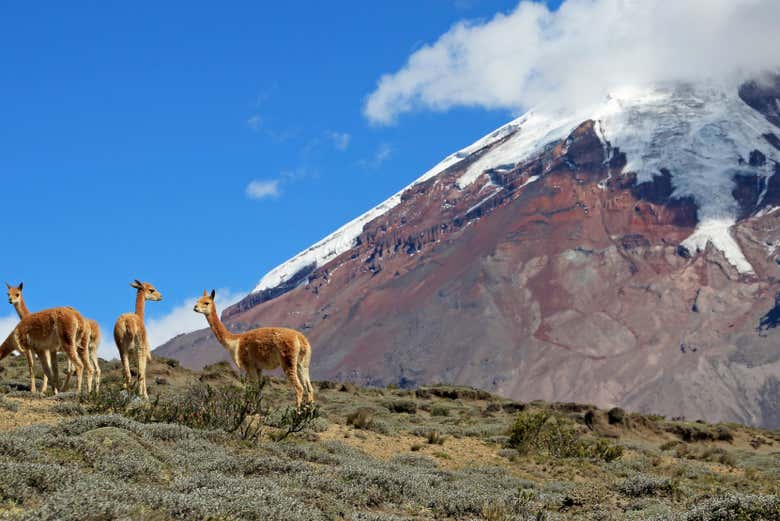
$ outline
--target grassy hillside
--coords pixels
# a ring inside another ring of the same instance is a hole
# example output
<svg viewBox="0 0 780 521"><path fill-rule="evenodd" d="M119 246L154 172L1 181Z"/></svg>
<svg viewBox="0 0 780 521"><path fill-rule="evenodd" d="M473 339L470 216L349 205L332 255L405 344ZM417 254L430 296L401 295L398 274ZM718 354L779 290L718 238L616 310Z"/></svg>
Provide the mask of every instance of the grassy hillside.
<svg viewBox="0 0 780 521"><path fill-rule="evenodd" d="M180 368L173 360L155 359L149 370L151 402L144 405L119 391L119 366L105 363L103 391L81 401L71 394L44 398L22 391L27 372L22 359L4 360L0 384L0 519L221 519L394 521L408 519L511 520L572 519L684 519L689 520L780 519L780 433L730 425L713 425L595 408L578 404L515 403L475 389L434 386L413 391L365 388L320 381L317 410L299 417L286 408L292 401L292 393L282 380L270 379L264 387L243 386L226 364L217 364L197 373Z"/></svg>

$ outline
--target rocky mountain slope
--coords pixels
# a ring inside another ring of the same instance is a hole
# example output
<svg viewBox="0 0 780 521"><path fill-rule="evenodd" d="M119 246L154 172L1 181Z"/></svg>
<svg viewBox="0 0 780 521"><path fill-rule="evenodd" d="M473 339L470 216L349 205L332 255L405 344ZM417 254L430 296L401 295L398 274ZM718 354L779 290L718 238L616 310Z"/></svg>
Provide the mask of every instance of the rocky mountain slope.
<svg viewBox="0 0 780 521"><path fill-rule="evenodd" d="M251 294L223 313L234 331L265 325L286 325L304 330L314 344L314 377L410 387L432 382L470 384L519 400L577 401L685 417L780 427L780 335L775 327L780 319L780 268L775 251L780 242L780 133L780 82L745 84L738 90L709 86L671 85L615 92L598 105L564 113L540 107L451 156L398 194L266 275ZM172 339L155 351L195 368L227 356L207 329Z"/></svg>

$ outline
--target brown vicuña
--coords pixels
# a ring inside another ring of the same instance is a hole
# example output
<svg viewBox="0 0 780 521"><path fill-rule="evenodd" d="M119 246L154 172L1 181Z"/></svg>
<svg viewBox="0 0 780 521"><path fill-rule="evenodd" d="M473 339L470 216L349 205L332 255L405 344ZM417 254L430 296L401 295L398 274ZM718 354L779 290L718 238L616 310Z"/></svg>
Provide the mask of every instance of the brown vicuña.
<svg viewBox="0 0 780 521"><path fill-rule="evenodd" d="M52 383L56 395L60 389L56 361L52 363L58 351L64 351L75 369L77 377L77 392L81 393L83 372L85 365L80 358L78 351L78 347L86 333L84 328L85 320L78 311L69 307L57 307L29 314L22 318L6 340L0 346L0 361L15 350L22 352L30 351L35 353L41 362L45 374ZM91 364L86 364L88 375L92 372Z"/></svg>
<svg viewBox="0 0 780 521"><path fill-rule="evenodd" d="M14 287L6 282L9 303L15 308L20 319L29 314L29 312L22 298L21 290L24 283L20 283L18 287ZM19 347L17 350L26 358L30 377L30 391L36 393L36 382L34 368L34 355L32 350ZM47 377L44 372L42 384L42 392L45 392L47 385Z"/></svg>
<svg viewBox="0 0 780 521"><path fill-rule="evenodd" d="M99 390L101 379L101 371L98 359L98 349L100 342L100 329L98 323L90 318L80 325L85 332L79 345L79 353L83 363L91 365L94 372L95 384L95 391ZM14 287L6 282L9 302L13 305L20 319L30 314L23 295L23 282ZM30 373L30 388L31 392L36 392L33 357L32 352L28 351L23 354L27 357L28 366ZM63 389L67 390L71 377L76 372L74 367L68 358L67 374ZM44 372L41 392L46 393L48 378ZM92 390L92 376L88 371L87 380L88 391ZM57 363L56 356L51 361L53 370Z"/></svg>
<svg viewBox="0 0 780 521"><path fill-rule="evenodd" d="M146 362L151 359L151 352L148 342L144 319L145 300L158 301L162 300L162 294L149 283L141 282L136 279L130 286L137 290L136 297L135 312L121 315L114 326L114 339L120 354L124 374L125 386L129 391L131 384L131 374L129 360L130 352L136 350L138 365L138 378L139 392L144 399L148 399L146 380Z"/></svg>
<svg viewBox="0 0 780 521"><path fill-rule="evenodd" d="M240 334L231 333L220 320L214 303L215 293L213 289L210 295L204 290L203 296L199 298L193 310L205 315L216 337L229 353L237 367L246 371L250 378L260 382L263 369L271 370L281 366L296 393L296 405L300 409L305 388L309 402L314 403L314 393L309 374L311 355L310 343L302 333L288 328L274 327L257 328Z"/></svg>

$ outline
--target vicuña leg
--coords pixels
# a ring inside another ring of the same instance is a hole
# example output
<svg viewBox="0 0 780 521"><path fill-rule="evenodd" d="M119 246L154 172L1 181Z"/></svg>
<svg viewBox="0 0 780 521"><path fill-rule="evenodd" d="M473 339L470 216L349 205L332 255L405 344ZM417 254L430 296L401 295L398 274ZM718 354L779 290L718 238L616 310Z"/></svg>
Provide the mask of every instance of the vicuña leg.
<svg viewBox="0 0 780 521"><path fill-rule="evenodd" d="M139 393L145 401L148 399L146 380L146 366L148 358L148 346L144 340L142 340L137 344L138 368L138 373Z"/></svg>
<svg viewBox="0 0 780 521"><path fill-rule="evenodd" d="M76 390L77 394L81 394L84 366L79 356L75 343L68 348L66 353L74 368L76 377Z"/></svg>
<svg viewBox="0 0 780 521"><path fill-rule="evenodd" d="M86 371L87 375L87 392L90 393L92 392L93 381L95 372L91 362L88 346L85 346L83 350L79 352L83 366Z"/></svg>
<svg viewBox="0 0 780 521"><path fill-rule="evenodd" d="M95 392L99 391L101 380L101 371L99 363L99 359L97 349L91 352L91 360L95 375Z"/></svg>
<svg viewBox="0 0 780 521"><path fill-rule="evenodd" d="M39 354L39 357L44 373L48 378L51 381L54 394L57 395L59 391L59 384L58 375L56 369L56 357L54 360L54 365L52 365L52 356L51 352L47 350Z"/></svg>
<svg viewBox="0 0 780 521"><path fill-rule="evenodd" d="M309 369L305 362L298 362L298 375L299 379L305 390L307 395L307 400L310 404L314 402L314 392L313 387L310 380L309 373Z"/></svg>
<svg viewBox="0 0 780 521"><path fill-rule="evenodd" d="M24 353L27 361L29 371L30 381L30 391L35 394L36 391L36 382L34 368L34 356L31 350L27 349Z"/></svg>
<svg viewBox="0 0 780 521"><path fill-rule="evenodd" d="M130 391L132 387L131 382L132 377L131 372L129 360L129 355L128 350L129 349L125 348L120 351L120 356L123 370L124 380L124 386L127 391Z"/></svg>
<svg viewBox="0 0 780 521"><path fill-rule="evenodd" d="M298 378L296 368L296 364L292 362L285 361L283 369L288 379L294 388L296 395L296 406L299 410L301 408L303 392L303 388Z"/></svg>

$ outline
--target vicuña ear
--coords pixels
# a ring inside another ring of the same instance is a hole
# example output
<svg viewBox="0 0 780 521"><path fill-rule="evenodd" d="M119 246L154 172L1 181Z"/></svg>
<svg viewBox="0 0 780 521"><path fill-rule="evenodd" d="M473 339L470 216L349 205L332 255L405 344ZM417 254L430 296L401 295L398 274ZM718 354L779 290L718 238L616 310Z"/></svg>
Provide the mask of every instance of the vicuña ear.
<svg viewBox="0 0 780 521"><path fill-rule="evenodd" d="M23 282L20 282L18 288L21 291L23 288Z"/></svg>
<svg viewBox="0 0 780 521"><path fill-rule="evenodd" d="M208 293L206 289L203 290L203 295L204 297L209 295L208 294Z"/></svg>
<svg viewBox="0 0 780 521"><path fill-rule="evenodd" d="M213 301L215 297L215 290L212 289L210 296Z"/></svg>
<svg viewBox="0 0 780 521"><path fill-rule="evenodd" d="M5 282L6 285L8 289L11 289L12 287L9 283ZM205 295L205 290L204 293Z"/></svg>
<svg viewBox="0 0 780 521"><path fill-rule="evenodd" d="M143 289L143 284L139 281L136 278L130 285L130 286L137 289Z"/></svg>

